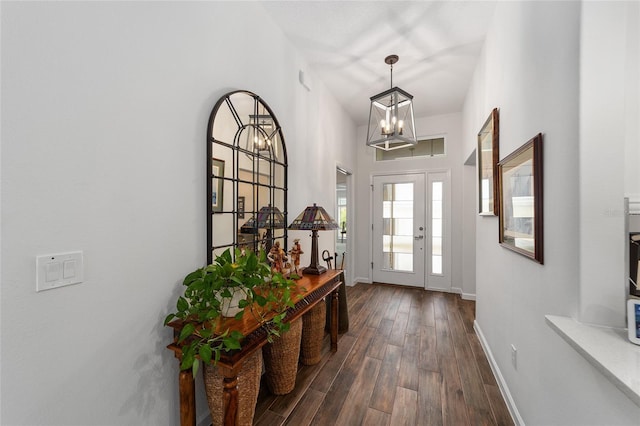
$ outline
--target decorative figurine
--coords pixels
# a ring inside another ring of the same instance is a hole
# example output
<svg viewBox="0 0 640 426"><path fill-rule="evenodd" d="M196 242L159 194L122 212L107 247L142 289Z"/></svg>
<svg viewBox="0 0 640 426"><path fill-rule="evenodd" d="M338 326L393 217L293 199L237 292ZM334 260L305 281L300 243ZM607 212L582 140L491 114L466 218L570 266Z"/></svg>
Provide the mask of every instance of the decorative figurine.
<svg viewBox="0 0 640 426"><path fill-rule="evenodd" d="M297 275L298 274L302 271L299 271L300 259L300 255L304 253L301 248L299 241L301 241L298 239L294 239L294 243L292 248L289 252L294 266L294 271Z"/></svg>
<svg viewBox="0 0 640 426"><path fill-rule="evenodd" d="M289 259L283 249L280 248L280 242L276 241L269 252L267 257L271 264L272 271L282 273L284 268L285 262Z"/></svg>

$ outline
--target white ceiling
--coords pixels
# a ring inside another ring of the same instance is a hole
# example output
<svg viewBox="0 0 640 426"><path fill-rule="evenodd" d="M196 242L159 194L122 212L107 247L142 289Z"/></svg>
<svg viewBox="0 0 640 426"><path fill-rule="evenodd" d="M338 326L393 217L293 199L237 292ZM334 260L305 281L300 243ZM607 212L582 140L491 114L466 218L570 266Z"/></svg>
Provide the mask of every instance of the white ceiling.
<svg viewBox="0 0 640 426"><path fill-rule="evenodd" d="M420 117L461 111L464 98L467 91L494 7L494 1L264 1L263 6L303 55L313 74L322 80L359 126L367 124L371 96L390 88L390 69L383 59L390 54L397 54L400 58L393 70L393 84L413 95L415 116ZM308 81L313 91L313 81Z"/></svg>

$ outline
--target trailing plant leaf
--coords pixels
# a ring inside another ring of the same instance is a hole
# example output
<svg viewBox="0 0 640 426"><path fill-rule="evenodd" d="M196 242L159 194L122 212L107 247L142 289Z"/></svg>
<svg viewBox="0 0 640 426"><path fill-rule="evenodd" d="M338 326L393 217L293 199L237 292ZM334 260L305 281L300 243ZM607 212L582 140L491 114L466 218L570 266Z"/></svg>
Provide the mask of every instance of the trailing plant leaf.
<svg viewBox="0 0 640 426"><path fill-rule="evenodd" d="M185 340L185 339L193 334L195 330L195 325L191 323L187 323L182 329L179 336L178 341L179 342L181 342Z"/></svg>
<svg viewBox="0 0 640 426"><path fill-rule="evenodd" d="M234 330L230 332L230 337L239 341L244 338L244 335L240 332L236 330Z"/></svg>
<svg viewBox="0 0 640 426"><path fill-rule="evenodd" d="M230 336L223 338L224 345L227 351L236 349L240 349L241 347L239 340L234 338Z"/></svg>
<svg viewBox="0 0 640 426"><path fill-rule="evenodd" d="M216 308L209 309L205 317L205 320L210 320L218 318L220 316L219 307L219 306Z"/></svg>
<svg viewBox="0 0 640 426"><path fill-rule="evenodd" d="M193 349L193 347L189 346L185 346L187 347L183 347L182 354L181 370L185 370L192 367L194 363L195 359L195 355Z"/></svg>
<svg viewBox="0 0 640 426"><path fill-rule="evenodd" d="M254 300L260 307L264 307L266 305L267 301L267 299L263 296L258 294L254 296Z"/></svg>
<svg viewBox="0 0 640 426"><path fill-rule="evenodd" d="M215 261L217 263L222 264L227 263L231 263L232 261L231 257L231 253L229 249L226 249L220 256L219 255Z"/></svg>
<svg viewBox="0 0 640 426"><path fill-rule="evenodd" d="M201 268L192 272L186 276L183 282L183 285L187 286L191 284L194 281L202 278L204 270Z"/></svg>
<svg viewBox="0 0 640 426"><path fill-rule="evenodd" d="M212 356L212 350L210 346L205 344L206 345L201 346L199 350L199 354L202 360L206 363L210 363Z"/></svg>
<svg viewBox="0 0 640 426"><path fill-rule="evenodd" d="M164 321L164 326L165 326L171 321L176 318L176 315L173 313L172 313L168 315L167 316Z"/></svg>
<svg viewBox="0 0 640 426"><path fill-rule="evenodd" d="M189 304L185 298L181 297L179 297L177 303L177 309L179 312L183 312L187 310L189 306Z"/></svg>
<svg viewBox="0 0 640 426"><path fill-rule="evenodd" d="M258 265L258 258L254 255L252 256L248 256L246 261L246 265L248 270L256 270Z"/></svg>

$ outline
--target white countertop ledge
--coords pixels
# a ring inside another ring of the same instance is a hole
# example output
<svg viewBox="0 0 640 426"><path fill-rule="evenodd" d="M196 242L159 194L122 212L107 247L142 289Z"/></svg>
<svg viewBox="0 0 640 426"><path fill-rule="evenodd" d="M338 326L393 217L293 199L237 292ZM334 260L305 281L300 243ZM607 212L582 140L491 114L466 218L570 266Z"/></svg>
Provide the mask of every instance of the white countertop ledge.
<svg viewBox="0 0 640 426"><path fill-rule="evenodd" d="M628 339L626 329L616 329L583 324L578 322L572 318L550 315L545 315L546 321L553 330L557 333L632 400L636 405L640 406L640 346L632 344Z"/></svg>

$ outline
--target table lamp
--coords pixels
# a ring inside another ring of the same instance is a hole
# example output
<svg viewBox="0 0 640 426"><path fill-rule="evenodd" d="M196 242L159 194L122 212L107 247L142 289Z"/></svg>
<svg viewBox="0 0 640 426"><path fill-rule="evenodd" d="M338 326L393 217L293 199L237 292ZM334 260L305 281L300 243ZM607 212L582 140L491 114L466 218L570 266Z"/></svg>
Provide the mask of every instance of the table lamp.
<svg viewBox="0 0 640 426"><path fill-rule="evenodd" d="M308 274L319 275L326 272L326 268L318 264L318 230L334 230L340 228L334 220L326 211L323 207L317 206L314 202L313 206L308 206L301 214L296 217L288 228L292 230L312 230L312 236L311 265L303 269L303 274Z"/></svg>
<svg viewBox="0 0 640 426"><path fill-rule="evenodd" d="M257 218L253 216L241 227L241 233L257 234L259 229L263 228L266 229L265 242L265 249L268 253L272 245L271 241L273 237L272 230L275 229L281 229L285 228L285 223L284 214L276 207L269 204L267 206L263 206L257 213Z"/></svg>

